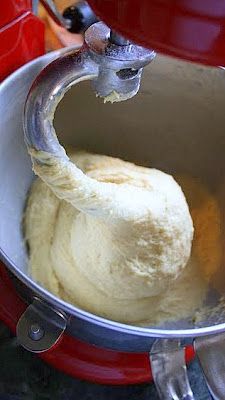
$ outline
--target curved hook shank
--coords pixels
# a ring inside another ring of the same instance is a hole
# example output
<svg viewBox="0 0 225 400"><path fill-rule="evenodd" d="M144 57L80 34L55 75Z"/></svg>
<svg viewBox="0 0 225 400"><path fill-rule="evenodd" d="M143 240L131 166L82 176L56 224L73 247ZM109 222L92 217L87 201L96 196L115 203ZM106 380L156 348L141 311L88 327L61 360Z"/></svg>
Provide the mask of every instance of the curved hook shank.
<svg viewBox="0 0 225 400"><path fill-rule="evenodd" d="M98 74L98 66L90 58L87 51L83 48L79 52L70 50L69 52L51 63L41 72L34 82L29 92L25 106L24 125L25 139L28 149L47 152L57 157L67 158L65 151L58 141L53 125L54 112L59 102L70 87L83 80L94 79Z"/></svg>
<svg viewBox="0 0 225 400"><path fill-rule="evenodd" d="M64 149L60 144L53 126L54 113L58 104L68 89L72 86L83 80L95 79L98 75L98 65L92 60L84 47L79 53L70 52L54 61L43 70L34 82L28 95L25 107L24 123L25 141L32 159L34 171L48 185L58 198L65 200L81 211L100 217L107 217L118 214L118 210L115 207L111 193L113 189L108 183L101 183L87 176L69 160ZM123 208L121 213L123 216Z"/></svg>

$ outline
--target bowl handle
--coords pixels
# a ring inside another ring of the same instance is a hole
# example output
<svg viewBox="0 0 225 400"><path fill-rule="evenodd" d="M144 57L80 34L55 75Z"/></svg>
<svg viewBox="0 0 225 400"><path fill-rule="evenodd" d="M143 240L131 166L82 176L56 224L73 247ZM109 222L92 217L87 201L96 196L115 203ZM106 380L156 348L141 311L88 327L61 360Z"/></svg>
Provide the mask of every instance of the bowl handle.
<svg viewBox="0 0 225 400"><path fill-rule="evenodd" d="M185 359L185 348L181 346L180 340L176 339L157 339L154 343L151 349L150 358L153 378L160 400L195 400L189 383Z"/></svg>
<svg viewBox="0 0 225 400"><path fill-rule="evenodd" d="M212 335L201 337L196 338L194 341L194 347L200 364L204 375L206 380L207 385L211 395L215 400L225 400L225 380L224 376L225 368L225 332L220 334Z"/></svg>
<svg viewBox="0 0 225 400"><path fill-rule="evenodd" d="M66 328L67 324L67 319L65 315L61 312L49 306L39 298L34 298L31 304L27 307L25 311L20 318L17 324L16 333L19 344L23 346L26 350L39 353L47 351L55 346L60 340Z"/></svg>

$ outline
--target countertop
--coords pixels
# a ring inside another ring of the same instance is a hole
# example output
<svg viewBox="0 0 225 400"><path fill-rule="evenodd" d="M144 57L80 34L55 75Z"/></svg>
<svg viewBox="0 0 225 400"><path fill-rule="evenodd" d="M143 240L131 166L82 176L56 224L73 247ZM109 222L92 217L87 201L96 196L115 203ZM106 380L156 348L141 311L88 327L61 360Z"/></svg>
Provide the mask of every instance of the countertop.
<svg viewBox="0 0 225 400"><path fill-rule="evenodd" d="M0 327L0 400L78 400L159 400L153 384L140 385L120 387L106 386L89 383L75 379L65 375L43 363L38 357L23 350L17 343L15 338L11 336L9 330L1 324ZM188 368L190 383L196 400L210 400L211 398L208 392L198 364L195 360Z"/></svg>

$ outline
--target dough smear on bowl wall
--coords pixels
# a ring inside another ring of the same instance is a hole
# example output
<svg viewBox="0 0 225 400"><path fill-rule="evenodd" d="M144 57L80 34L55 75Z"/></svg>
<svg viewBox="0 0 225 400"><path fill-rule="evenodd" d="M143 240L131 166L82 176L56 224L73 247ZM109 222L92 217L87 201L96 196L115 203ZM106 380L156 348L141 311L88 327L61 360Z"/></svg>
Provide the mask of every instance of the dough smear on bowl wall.
<svg viewBox="0 0 225 400"><path fill-rule="evenodd" d="M157 324L170 320L192 317L196 309L202 305L207 292L208 282L215 273L221 258L220 240L213 242L207 253L204 239L213 226L218 232L219 209L215 200L211 206L212 216L204 222L204 234L201 233L201 220L204 220L202 205L209 197L208 192L202 188L200 206L196 205L199 187L191 178L179 177L177 179L181 186L169 175L155 169L141 167L115 158L83 152L71 152L70 157L74 164L53 160L49 154L44 152L37 155L44 160L42 164L34 163L34 172L41 177L33 183L29 196L24 219L25 237L29 246L30 270L33 279L61 298L95 314L122 322L134 324ZM190 211L182 190L183 181L186 199L193 198L189 203ZM208 254L215 249L215 257ZM188 178L191 184L187 185Z"/></svg>

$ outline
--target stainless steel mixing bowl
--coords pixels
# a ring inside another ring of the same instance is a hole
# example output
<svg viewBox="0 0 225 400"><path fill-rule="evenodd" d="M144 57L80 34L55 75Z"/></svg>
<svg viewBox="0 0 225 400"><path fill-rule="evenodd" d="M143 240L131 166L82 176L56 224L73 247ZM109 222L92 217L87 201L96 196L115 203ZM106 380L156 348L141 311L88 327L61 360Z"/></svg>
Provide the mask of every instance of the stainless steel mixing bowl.
<svg viewBox="0 0 225 400"><path fill-rule="evenodd" d="M69 91L57 109L55 120L55 126L62 143L73 144L84 149L120 157L143 164L147 164L171 173L187 173L200 178L214 191L223 190L225 171L224 149L225 145L225 78L223 70L203 67L164 57L158 55L155 60L145 71L140 93L130 101L112 105L102 103L93 93L88 82L84 82L76 86ZM28 190L33 179L31 164L24 141L22 121L25 100L32 82L43 67L65 50L61 50L44 56L26 65L5 80L0 87L0 236L0 252L1 258L10 272L18 293L31 304L30 313L38 311L40 315L47 313L46 319L51 338L39 347L33 341L22 343L31 350L43 351L51 346L65 329L69 334L91 343L113 349L133 352L150 350L154 342L152 354L165 353L167 348L174 349L174 344L195 339L195 346L213 394L217 395L214 383L215 368L218 368L217 357L223 353L223 347L225 327L225 314L222 307L216 308L220 301L225 273L221 275L220 293L209 290L208 302L209 310L207 317L196 326L189 321L175 321L160 327L135 327L103 319L64 302L54 296L36 283L28 276L27 269L28 260L21 227L21 223ZM30 322L28 312L21 322L17 332L22 337ZM207 365L210 357L210 372ZM155 338L164 338L159 340L156 345ZM153 355L150 356L154 365Z"/></svg>

